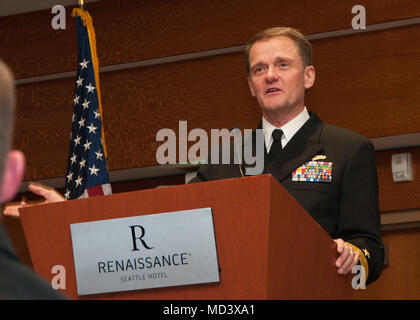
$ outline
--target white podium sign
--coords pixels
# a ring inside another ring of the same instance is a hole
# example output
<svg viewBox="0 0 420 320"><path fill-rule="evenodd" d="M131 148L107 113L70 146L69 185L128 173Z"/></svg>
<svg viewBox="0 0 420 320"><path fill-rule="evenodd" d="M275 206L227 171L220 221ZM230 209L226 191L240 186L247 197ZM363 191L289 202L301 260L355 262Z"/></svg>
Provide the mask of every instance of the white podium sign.
<svg viewBox="0 0 420 320"><path fill-rule="evenodd" d="M211 208L199 209L147 215L82 223L71 224L71 232L78 294L82 295L153 288L216 282L220 282L214 231Z"/></svg>

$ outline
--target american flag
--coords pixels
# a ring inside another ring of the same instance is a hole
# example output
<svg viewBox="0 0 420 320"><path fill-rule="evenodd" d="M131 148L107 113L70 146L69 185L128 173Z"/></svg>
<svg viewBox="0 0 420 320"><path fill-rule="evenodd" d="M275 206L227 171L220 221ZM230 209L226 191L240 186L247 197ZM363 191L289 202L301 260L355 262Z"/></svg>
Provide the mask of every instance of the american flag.
<svg viewBox="0 0 420 320"><path fill-rule="evenodd" d="M112 193L106 163L103 141L103 133L101 119L101 109L100 100L98 62L96 53L95 36L91 18L88 12L80 9L74 9L73 16L76 16L78 47L78 64L75 88L75 93L73 101L74 107L74 111L72 119L72 131L71 131L65 192L64 195L66 199L72 199L89 197L93 196L110 194Z"/></svg>

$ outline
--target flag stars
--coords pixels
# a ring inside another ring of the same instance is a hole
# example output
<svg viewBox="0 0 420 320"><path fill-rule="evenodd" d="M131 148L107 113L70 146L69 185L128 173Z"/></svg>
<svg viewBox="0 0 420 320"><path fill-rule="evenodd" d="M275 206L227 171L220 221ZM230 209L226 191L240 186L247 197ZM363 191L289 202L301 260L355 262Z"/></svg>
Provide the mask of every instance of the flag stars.
<svg viewBox="0 0 420 320"><path fill-rule="evenodd" d="M87 101L86 98L83 104L82 103L83 109L88 109L89 107L90 101Z"/></svg>
<svg viewBox="0 0 420 320"><path fill-rule="evenodd" d="M79 129L85 125L85 123L84 125L85 119L82 117L80 121L78 122L79 126Z"/></svg>
<svg viewBox="0 0 420 320"><path fill-rule="evenodd" d="M67 200L70 199L70 192L67 188L66 191L66 193L64 195Z"/></svg>
<svg viewBox="0 0 420 320"><path fill-rule="evenodd" d="M76 189L79 185L83 185L82 184L83 177L78 176L78 179L75 180L76 184Z"/></svg>
<svg viewBox="0 0 420 320"><path fill-rule="evenodd" d="M79 145L80 144L80 140L81 138L78 134L77 136L74 140L75 146Z"/></svg>
<svg viewBox="0 0 420 320"><path fill-rule="evenodd" d="M79 63L79 64L82 68L80 69L84 70L82 69L87 68L87 64L90 62L85 60L87 59L84 59L83 62Z"/></svg>
<svg viewBox="0 0 420 320"><path fill-rule="evenodd" d="M67 180L68 182L72 181L73 174L71 171L67 176Z"/></svg>
<svg viewBox="0 0 420 320"><path fill-rule="evenodd" d="M92 131L95 135L96 133L96 131L97 127L93 126L93 122L90 126L87 126L87 129L89 129L89 132L87 133L92 133Z"/></svg>
<svg viewBox="0 0 420 320"><path fill-rule="evenodd" d="M95 167L95 166L94 164L91 168L87 168L90 170L90 174L93 175L94 175L98 176L98 172L100 169Z"/></svg>
<svg viewBox="0 0 420 320"><path fill-rule="evenodd" d="M94 89L95 91L95 87L93 86L92 85L90 82L88 86L85 86L88 90L87 94L88 93L93 92Z"/></svg>
<svg viewBox="0 0 420 320"><path fill-rule="evenodd" d="M102 159L103 155L99 149L98 152L95 152L96 156L96 159L102 160L104 159Z"/></svg>
<svg viewBox="0 0 420 320"><path fill-rule="evenodd" d="M97 111L93 111L93 112L95 115L95 119L100 118L100 113Z"/></svg>
<svg viewBox="0 0 420 320"><path fill-rule="evenodd" d="M75 95L75 97L73 101L74 101L74 105L76 105L80 102L79 101L80 96Z"/></svg>
<svg viewBox="0 0 420 320"><path fill-rule="evenodd" d="M90 150L90 146L92 142L86 141L86 143L84 145L85 151L88 150Z"/></svg>
<svg viewBox="0 0 420 320"><path fill-rule="evenodd" d="M82 86L83 82L84 79L79 76L78 80L76 81L77 87L78 87Z"/></svg>
<svg viewBox="0 0 420 320"><path fill-rule="evenodd" d="M71 158L70 157L71 163L72 164L76 163L76 161L77 157L75 153L74 152Z"/></svg>
<svg viewBox="0 0 420 320"><path fill-rule="evenodd" d="M83 160L79 162L80 169L83 169L81 168L85 167L86 159L81 159Z"/></svg>

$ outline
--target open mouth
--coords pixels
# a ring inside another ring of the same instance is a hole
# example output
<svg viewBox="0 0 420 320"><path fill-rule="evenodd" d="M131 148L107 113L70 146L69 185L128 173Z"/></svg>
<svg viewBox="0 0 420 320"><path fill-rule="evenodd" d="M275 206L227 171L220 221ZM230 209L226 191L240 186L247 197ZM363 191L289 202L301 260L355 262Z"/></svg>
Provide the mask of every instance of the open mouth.
<svg viewBox="0 0 420 320"><path fill-rule="evenodd" d="M270 93L280 92L281 90L277 88L270 88L266 90L266 94L272 94Z"/></svg>

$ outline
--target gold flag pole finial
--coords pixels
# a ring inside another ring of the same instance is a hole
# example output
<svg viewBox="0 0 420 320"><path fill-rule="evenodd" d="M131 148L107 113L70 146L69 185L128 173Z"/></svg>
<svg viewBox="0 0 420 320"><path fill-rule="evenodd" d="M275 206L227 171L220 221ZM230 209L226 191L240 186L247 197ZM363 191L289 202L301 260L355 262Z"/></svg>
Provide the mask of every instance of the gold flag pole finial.
<svg viewBox="0 0 420 320"><path fill-rule="evenodd" d="M85 1L83 0L78 0L78 3L81 9L83 10L84 9Z"/></svg>

